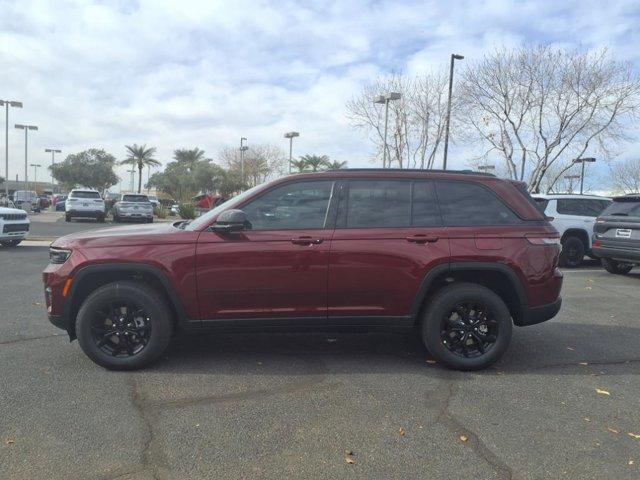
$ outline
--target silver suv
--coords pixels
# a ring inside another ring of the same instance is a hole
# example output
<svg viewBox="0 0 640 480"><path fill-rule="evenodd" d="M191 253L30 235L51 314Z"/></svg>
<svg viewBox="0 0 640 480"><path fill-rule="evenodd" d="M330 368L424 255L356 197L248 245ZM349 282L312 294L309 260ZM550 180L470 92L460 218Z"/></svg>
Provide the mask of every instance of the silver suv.
<svg viewBox="0 0 640 480"><path fill-rule="evenodd" d="M146 194L123 194L120 200L116 202L113 208L113 220L115 223L126 220L138 220L149 223L153 223L153 206Z"/></svg>

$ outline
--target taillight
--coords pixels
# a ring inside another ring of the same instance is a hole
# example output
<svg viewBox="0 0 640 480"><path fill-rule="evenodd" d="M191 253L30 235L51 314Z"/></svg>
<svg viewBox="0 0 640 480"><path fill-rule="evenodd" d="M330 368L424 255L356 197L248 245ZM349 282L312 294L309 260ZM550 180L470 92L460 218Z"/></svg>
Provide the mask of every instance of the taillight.
<svg viewBox="0 0 640 480"><path fill-rule="evenodd" d="M595 240L594 242L593 240L592 247L601 247L602 244L601 243L599 240Z"/></svg>
<svg viewBox="0 0 640 480"><path fill-rule="evenodd" d="M539 236L525 236L528 242L534 245L553 245L560 246L561 242L559 237Z"/></svg>
<svg viewBox="0 0 640 480"><path fill-rule="evenodd" d="M599 217L596 218L596 223L604 223L605 221L605 220Z"/></svg>

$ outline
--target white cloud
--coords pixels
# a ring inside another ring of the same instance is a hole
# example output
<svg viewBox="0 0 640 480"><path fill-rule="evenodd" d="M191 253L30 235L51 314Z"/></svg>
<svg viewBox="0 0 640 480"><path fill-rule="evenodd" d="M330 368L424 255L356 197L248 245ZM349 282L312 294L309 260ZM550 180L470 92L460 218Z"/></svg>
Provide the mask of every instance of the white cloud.
<svg viewBox="0 0 640 480"><path fill-rule="evenodd" d="M350 128L344 117L344 102L377 75L400 69L411 73L446 67L450 52L463 53L469 62L491 49L538 42L595 47L607 46L638 65L640 58L639 7L637 1L609 1L605 10L598 1L513 1L503 0L439 2L435 1L264 1L165 1L151 0L107 2L24 0L0 1L0 97L24 101L24 110L11 110L10 127L15 123L36 123L41 129L30 136L30 160L49 164L43 148L60 146L65 154L99 145L121 158L125 144L140 143L157 146L159 159L169 161L174 148L198 146L213 156L219 147L238 144L240 135L249 137L249 143L268 142L287 146L281 134L294 128L303 134L295 142L296 153L324 153L355 166L368 166L372 148L364 135ZM23 173L23 136L10 129L10 177ZM469 147L453 146L451 157L455 166L464 166ZM626 155L640 150L636 143L626 150Z"/></svg>

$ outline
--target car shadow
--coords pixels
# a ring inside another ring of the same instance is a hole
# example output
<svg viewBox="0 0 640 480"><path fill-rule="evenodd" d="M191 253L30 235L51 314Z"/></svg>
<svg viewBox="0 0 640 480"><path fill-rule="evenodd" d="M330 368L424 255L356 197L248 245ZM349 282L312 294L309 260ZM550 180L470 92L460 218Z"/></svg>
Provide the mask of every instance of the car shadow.
<svg viewBox="0 0 640 480"><path fill-rule="evenodd" d="M620 374L637 373L640 360L636 342L640 335L640 328L596 324L552 322L514 330L511 345L502 359L493 366L485 370L471 373L455 373L434 362L417 334L375 333L222 333L181 334L173 340L162 359L151 370L160 373L189 373L200 374L217 373L219 365L227 373L235 368L252 374L287 375L293 373L288 368L283 371L259 368L261 364L282 363L283 359L303 359L328 365L331 372L340 374L359 373L424 373L433 377L462 378L466 375L508 375L512 374L559 375L591 375L608 365L616 365L616 370L607 374ZM302 371L295 374L306 374Z"/></svg>

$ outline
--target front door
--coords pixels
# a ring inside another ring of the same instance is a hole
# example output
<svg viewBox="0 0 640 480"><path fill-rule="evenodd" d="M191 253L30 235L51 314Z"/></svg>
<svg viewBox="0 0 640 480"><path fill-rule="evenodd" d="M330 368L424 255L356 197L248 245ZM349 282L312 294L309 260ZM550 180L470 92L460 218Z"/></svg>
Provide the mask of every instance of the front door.
<svg viewBox="0 0 640 480"><path fill-rule="evenodd" d="M240 206L251 224L250 228L243 231L226 234L203 231L199 238L196 255L197 285L202 323L238 319L257 321L282 318L313 318L324 322L327 312L327 273L329 252L333 227L329 214L334 180L309 180L281 184Z"/></svg>
<svg viewBox="0 0 640 480"><path fill-rule="evenodd" d="M347 182L341 194L337 223L332 242L329 269L329 298L328 309L329 319L335 323L401 324L412 322L410 315L414 300L423 280L428 272L439 265L447 265L449 261L449 241L442 223L435 196L433 182L429 181L354 179Z"/></svg>

